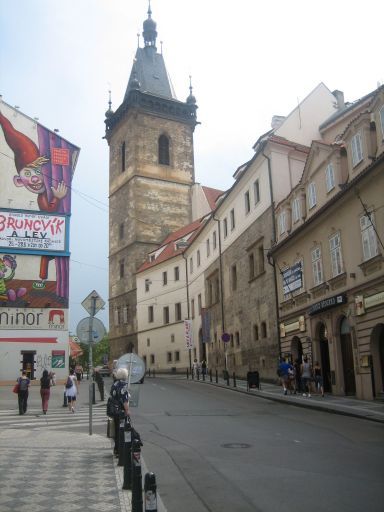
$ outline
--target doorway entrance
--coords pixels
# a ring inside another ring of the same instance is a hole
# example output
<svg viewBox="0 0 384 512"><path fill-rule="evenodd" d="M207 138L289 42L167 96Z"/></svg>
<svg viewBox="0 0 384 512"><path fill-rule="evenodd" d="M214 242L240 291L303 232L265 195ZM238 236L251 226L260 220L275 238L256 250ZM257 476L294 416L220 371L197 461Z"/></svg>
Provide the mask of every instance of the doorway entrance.
<svg viewBox="0 0 384 512"><path fill-rule="evenodd" d="M32 380L35 379L35 359L36 351L21 351L22 361L21 359L22 370L27 372L26 373L28 378Z"/></svg>
<svg viewBox="0 0 384 512"><path fill-rule="evenodd" d="M371 355L372 353L371 362L372 388L374 397L379 396L384 394L384 324L380 323L375 326L372 331L371 336Z"/></svg>
<svg viewBox="0 0 384 512"><path fill-rule="evenodd" d="M322 322L319 327L319 333L320 355L323 376L324 392L332 392L330 363L329 350L328 335L326 325Z"/></svg>
<svg viewBox="0 0 384 512"><path fill-rule="evenodd" d="M356 395L356 387L354 365L353 351L352 342L351 329L348 321L346 317L343 317L341 321L340 328L340 340L342 356L345 394L348 395Z"/></svg>
<svg viewBox="0 0 384 512"><path fill-rule="evenodd" d="M296 336L294 336L291 343L291 348L292 362L295 362L297 359L301 365L302 360L303 352L302 344L300 338Z"/></svg>

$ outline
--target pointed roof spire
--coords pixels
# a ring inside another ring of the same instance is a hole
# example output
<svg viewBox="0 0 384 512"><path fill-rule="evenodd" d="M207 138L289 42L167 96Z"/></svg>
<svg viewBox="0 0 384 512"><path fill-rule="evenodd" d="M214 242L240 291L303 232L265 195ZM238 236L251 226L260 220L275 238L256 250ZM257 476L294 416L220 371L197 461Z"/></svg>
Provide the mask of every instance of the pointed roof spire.
<svg viewBox="0 0 384 512"><path fill-rule="evenodd" d="M111 90L108 91L109 95L109 99L108 103L109 107L107 111L105 112L105 116L107 119L111 117L114 113L111 107L112 103L111 98Z"/></svg>
<svg viewBox="0 0 384 512"><path fill-rule="evenodd" d="M192 78L190 74L189 76L190 83L189 87L190 93L186 100L187 104L191 104L195 105L196 103L196 99L194 95L192 93L193 89L192 84Z"/></svg>
<svg viewBox="0 0 384 512"><path fill-rule="evenodd" d="M143 26L143 33L144 43L146 47L152 47L156 49L156 39L157 35L156 26L156 22L151 18L152 13L151 9L150 0L149 1L148 12L148 18L144 21Z"/></svg>

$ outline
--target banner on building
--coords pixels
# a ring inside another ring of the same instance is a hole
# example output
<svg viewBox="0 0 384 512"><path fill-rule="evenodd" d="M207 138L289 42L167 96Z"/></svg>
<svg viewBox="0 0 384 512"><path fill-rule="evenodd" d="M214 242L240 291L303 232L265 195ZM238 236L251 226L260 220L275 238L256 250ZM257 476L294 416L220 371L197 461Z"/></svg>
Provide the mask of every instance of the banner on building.
<svg viewBox="0 0 384 512"><path fill-rule="evenodd" d="M302 288L302 262L300 261L293 265L293 266L286 269L282 271L283 285L283 291L284 295L287 295L298 289Z"/></svg>
<svg viewBox="0 0 384 512"><path fill-rule="evenodd" d="M202 341L203 343L207 343L211 341L210 336L211 319L211 315L210 311L205 308L201 308L202 328Z"/></svg>
<svg viewBox="0 0 384 512"><path fill-rule="evenodd" d="M10 253L6 254L0 252L0 271L3 275L0 279L0 304L4 307L29 308L68 308L69 290L69 257L55 257L47 255L42 256Z"/></svg>
<svg viewBox="0 0 384 512"><path fill-rule="evenodd" d="M184 320L184 333L186 348L190 350L191 349L193 348L193 340L192 321L190 320Z"/></svg>
<svg viewBox="0 0 384 512"><path fill-rule="evenodd" d="M51 361L52 369L64 368L65 366L65 351L63 350L52 350L52 359Z"/></svg>
<svg viewBox="0 0 384 512"><path fill-rule="evenodd" d="M11 211L0 211L0 249L4 251L28 253L41 253L50 254L65 253L69 256L68 236L67 236L69 220L66 216L53 214L42 214L35 212Z"/></svg>

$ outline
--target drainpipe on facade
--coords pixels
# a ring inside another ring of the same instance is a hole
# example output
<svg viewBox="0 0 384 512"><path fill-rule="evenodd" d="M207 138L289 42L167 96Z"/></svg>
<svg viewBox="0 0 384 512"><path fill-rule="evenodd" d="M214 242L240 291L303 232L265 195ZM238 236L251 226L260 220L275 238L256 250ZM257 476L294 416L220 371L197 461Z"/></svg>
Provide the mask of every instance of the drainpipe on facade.
<svg viewBox="0 0 384 512"><path fill-rule="evenodd" d="M271 247L276 243L276 224L274 204L273 187L272 179L271 160L264 152L264 147L261 154L267 159L268 167L268 176L269 182L270 198L272 213L272 234ZM277 284L276 265L272 256L269 253L267 256L268 263L273 266L274 276L275 305L276 311L277 337L278 341L279 359L281 358L281 341L279 319L279 312L278 289Z"/></svg>
<svg viewBox="0 0 384 512"><path fill-rule="evenodd" d="M223 292L223 288L222 265L222 257L221 234L221 230L220 219L217 219L213 214L213 218L218 224L218 230L219 252L219 264L220 286L220 292L221 310L222 330L222 334L226 333L225 332L225 324L224 309ZM224 345L225 366L225 370L227 370L227 347L226 342L223 341Z"/></svg>

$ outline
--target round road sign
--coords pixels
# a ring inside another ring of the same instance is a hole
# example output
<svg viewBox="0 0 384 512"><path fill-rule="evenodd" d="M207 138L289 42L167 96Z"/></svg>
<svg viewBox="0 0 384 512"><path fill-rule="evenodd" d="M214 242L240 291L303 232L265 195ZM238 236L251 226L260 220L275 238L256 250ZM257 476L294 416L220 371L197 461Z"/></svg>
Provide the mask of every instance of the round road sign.
<svg viewBox="0 0 384 512"><path fill-rule="evenodd" d="M139 382L143 378L145 374L145 364L143 360L137 354L133 353L127 353L120 357L117 361L116 368L126 368L130 376L130 383L134 384Z"/></svg>
<svg viewBox="0 0 384 512"><path fill-rule="evenodd" d="M229 342L230 340L230 334L225 332L225 333L222 334L221 338L223 342Z"/></svg>
<svg viewBox="0 0 384 512"><path fill-rule="evenodd" d="M78 323L76 331L79 339L82 343L88 344L90 341L95 344L101 341L105 335L106 332L103 323L97 318L88 317L83 319ZM90 336L90 332L91 322L92 324L92 331Z"/></svg>

